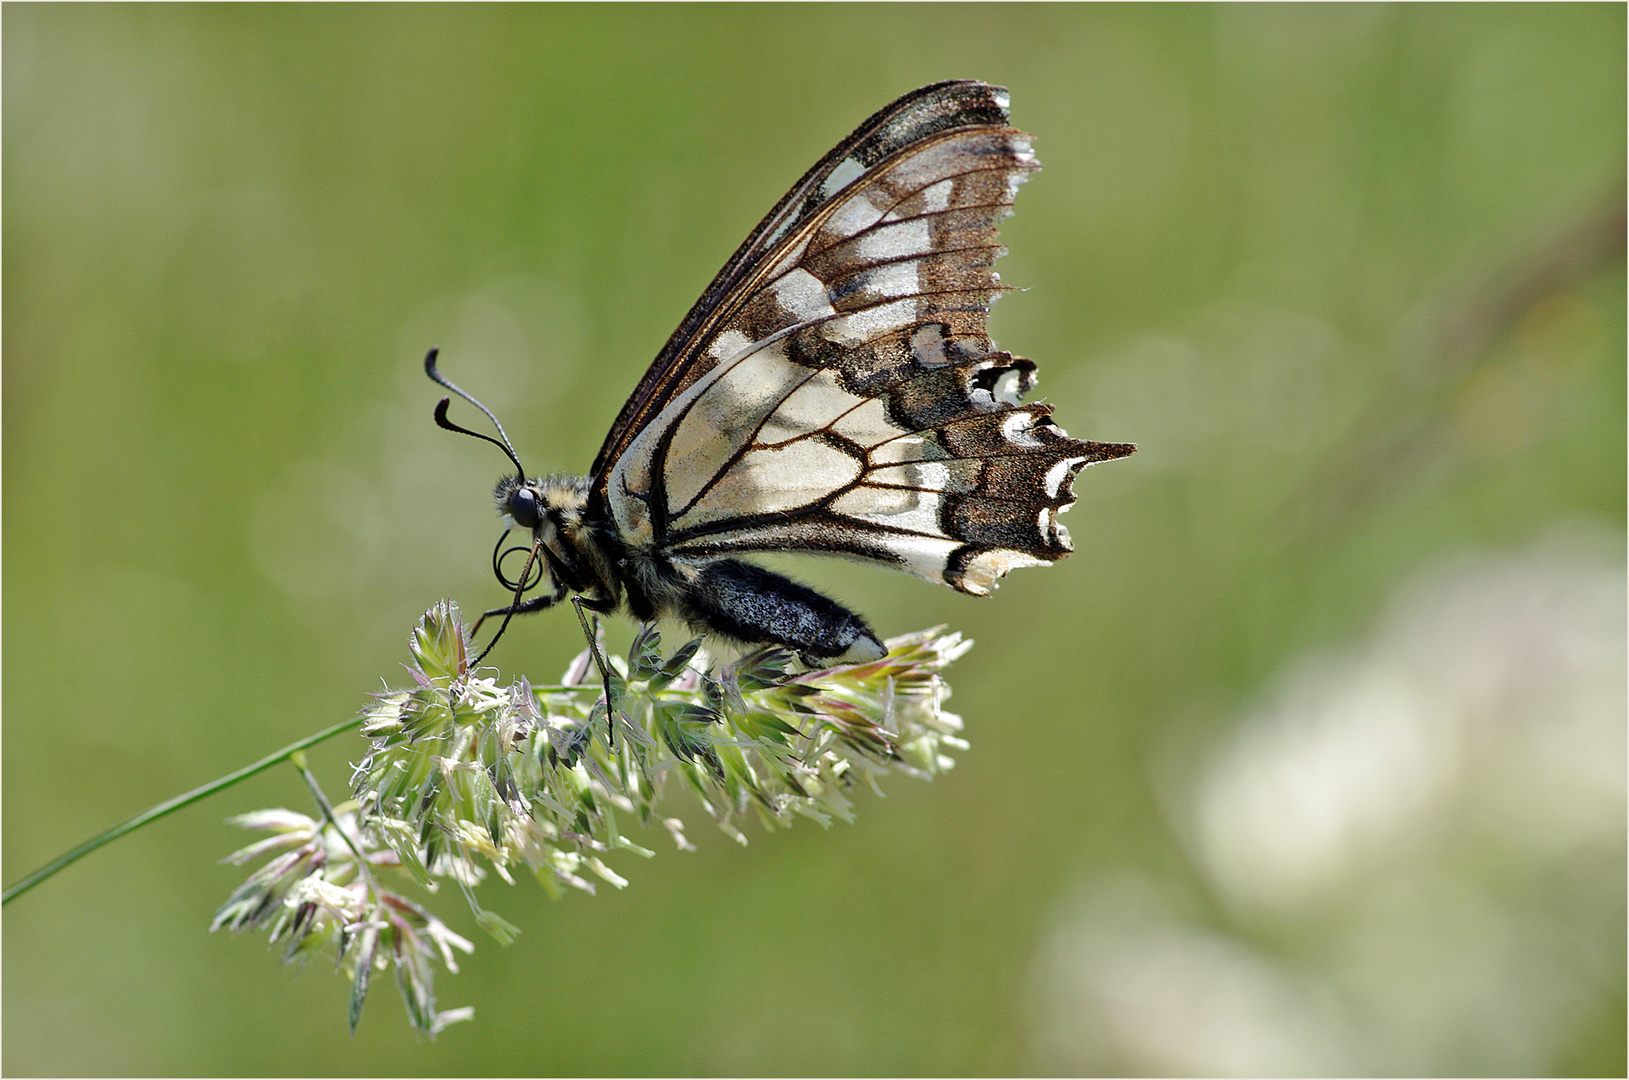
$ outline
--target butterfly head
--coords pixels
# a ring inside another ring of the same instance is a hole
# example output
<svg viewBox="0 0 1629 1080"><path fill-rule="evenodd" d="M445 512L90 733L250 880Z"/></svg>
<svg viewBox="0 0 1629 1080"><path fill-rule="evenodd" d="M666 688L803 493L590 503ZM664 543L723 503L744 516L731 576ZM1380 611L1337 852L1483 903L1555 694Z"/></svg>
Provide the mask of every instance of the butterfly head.
<svg viewBox="0 0 1629 1080"><path fill-rule="evenodd" d="M549 541L558 533L573 533L580 528L590 489L589 479L558 474L529 480L517 474L501 477L494 489L495 502L507 528L522 530Z"/></svg>
<svg viewBox="0 0 1629 1080"><path fill-rule="evenodd" d="M534 489L526 484L521 476L501 478L495 492L500 511L514 527L532 532L541 526L543 519L543 503Z"/></svg>

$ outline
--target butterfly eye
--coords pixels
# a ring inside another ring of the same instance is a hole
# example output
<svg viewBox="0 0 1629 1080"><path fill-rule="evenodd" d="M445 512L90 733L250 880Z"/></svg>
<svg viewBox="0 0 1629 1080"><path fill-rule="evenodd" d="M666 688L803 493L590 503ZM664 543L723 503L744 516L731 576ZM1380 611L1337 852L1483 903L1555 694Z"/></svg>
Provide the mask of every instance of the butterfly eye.
<svg viewBox="0 0 1629 1080"><path fill-rule="evenodd" d="M531 489L520 486L509 494L507 506L509 514L520 527L530 530L537 528L541 521L541 517L538 499Z"/></svg>

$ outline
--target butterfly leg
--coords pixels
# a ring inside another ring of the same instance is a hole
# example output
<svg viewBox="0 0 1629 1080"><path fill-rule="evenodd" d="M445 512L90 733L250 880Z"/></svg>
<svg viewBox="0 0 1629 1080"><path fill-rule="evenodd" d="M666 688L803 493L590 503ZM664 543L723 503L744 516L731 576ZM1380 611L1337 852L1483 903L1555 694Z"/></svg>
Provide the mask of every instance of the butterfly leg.
<svg viewBox="0 0 1629 1080"><path fill-rule="evenodd" d="M572 603L577 613L595 663L602 677L603 689L606 705L608 729L608 748L615 750L615 707L612 697L610 675L608 667L600 652L597 639L585 613L585 609L595 610L603 613L602 605L578 595L572 597Z"/></svg>
<svg viewBox="0 0 1629 1080"><path fill-rule="evenodd" d="M518 604L507 605L487 610L482 613L470 629L470 634L473 638L486 618L496 615L510 615L525 614L545 610L565 598L566 590L562 589L555 594L538 596Z"/></svg>
<svg viewBox="0 0 1629 1080"><path fill-rule="evenodd" d="M689 595L691 621L737 641L755 645L780 645L795 651L803 662L814 668L835 662L861 662L881 658L887 650L863 618L831 599L796 582L752 564L731 560L717 560L703 565Z"/></svg>

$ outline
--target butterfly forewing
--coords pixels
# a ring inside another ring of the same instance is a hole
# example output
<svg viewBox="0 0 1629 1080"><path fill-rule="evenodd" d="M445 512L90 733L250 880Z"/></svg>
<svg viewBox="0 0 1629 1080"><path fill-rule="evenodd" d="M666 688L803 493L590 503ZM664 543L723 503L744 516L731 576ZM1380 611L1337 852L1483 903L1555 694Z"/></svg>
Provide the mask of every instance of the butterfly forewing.
<svg viewBox="0 0 1629 1080"><path fill-rule="evenodd" d="M593 464L590 475L600 480L639 430L674 396L704 371L708 360L694 347L699 339L711 336L731 297L740 295L740 280L765 266L765 254L794 227L824 206L833 194L877 162L937 131L980 125L1006 125L1008 99L1004 89L974 82L948 81L915 90L876 112L809 170L743 242L677 328L624 405Z"/></svg>
<svg viewBox="0 0 1629 1080"><path fill-rule="evenodd" d="M810 172L743 245L645 377L608 440L593 482L625 541L677 560L704 561L729 551L806 550L878 561L979 594L1011 568L1056 560L1071 549L1057 514L1072 504L1071 477L1085 464L1130 454L1132 447L1072 440L1051 421L1047 405L1020 403L1035 381L1031 362L995 350L984 329L989 306L1002 288L992 266L1002 252L995 234L1026 174L1038 167L1027 136L1006 126L1005 93L979 83L930 86L876 115Z"/></svg>

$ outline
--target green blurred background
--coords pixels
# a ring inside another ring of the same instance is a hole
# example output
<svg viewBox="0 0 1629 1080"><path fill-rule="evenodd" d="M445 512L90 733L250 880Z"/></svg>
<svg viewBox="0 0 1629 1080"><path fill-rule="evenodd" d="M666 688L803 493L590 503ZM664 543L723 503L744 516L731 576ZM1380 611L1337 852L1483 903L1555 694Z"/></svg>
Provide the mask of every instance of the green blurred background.
<svg viewBox="0 0 1629 1080"><path fill-rule="evenodd" d="M274 771L97 853L4 909L4 1071L9 1074L390 1074L1623 1073L1625 1069L1625 8L1621 6L94 7L4 7L4 880L9 883L102 827L353 713L402 663L411 621L442 595L472 608L501 602L487 569L497 453L434 429L423 352L499 410L530 470L585 469L627 391L712 274L784 189L859 120L906 89L952 76L1003 83L1046 168L1019 197L993 335L1041 364L1041 390L1074 436L1141 443L1139 455L1083 474L1067 563L1015 574L990 602L846 565L806 565L803 576L857 604L886 635L945 621L979 642L950 674L973 749L939 782L897 778L848 825L759 834L742 850L681 802L699 851L617 862L632 886L550 903L534 884L483 886L483 901L525 931L508 949L480 935L456 893L434 902L478 952L437 984L442 1008L473 1004L476 1021L417 1041L388 982L377 985L355 1038L344 1027L347 985L323 963L284 971L261 939L205 933L209 917L244 873L216 862L247 839L222 819L264 805L310 806L293 770ZM552 678L581 645L574 619L562 614L516 625L494 657L506 672ZM330 792L342 792L361 743L340 738L313 757Z"/></svg>

